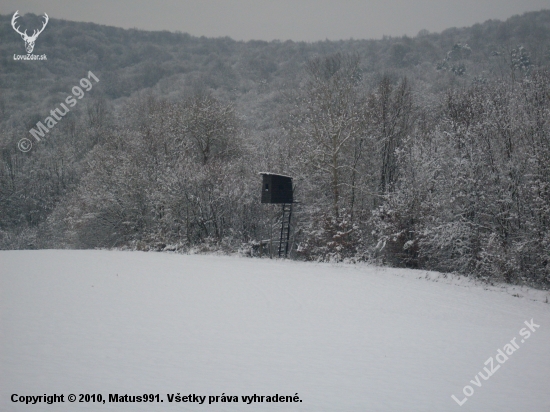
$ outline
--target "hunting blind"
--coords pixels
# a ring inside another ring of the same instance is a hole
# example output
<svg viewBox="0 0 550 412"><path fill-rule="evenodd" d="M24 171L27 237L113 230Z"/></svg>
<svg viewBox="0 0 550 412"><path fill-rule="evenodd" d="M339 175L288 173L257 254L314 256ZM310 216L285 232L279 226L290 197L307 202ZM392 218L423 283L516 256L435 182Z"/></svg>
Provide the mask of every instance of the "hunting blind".
<svg viewBox="0 0 550 412"><path fill-rule="evenodd" d="M283 204L287 203L292 205L293 201L293 195L292 178L288 176L268 173L261 173L263 176L263 184L261 201L262 203Z"/></svg>
<svg viewBox="0 0 550 412"><path fill-rule="evenodd" d="M293 197L293 189L292 178L288 176L264 172L260 173L263 177L262 186L261 203L274 204L282 204L282 217L278 253L279 257L287 257L290 236L292 208L292 204L295 203ZM268 241L272 244L272 238ZM261 251L261 243L260 248Z"/></svg>

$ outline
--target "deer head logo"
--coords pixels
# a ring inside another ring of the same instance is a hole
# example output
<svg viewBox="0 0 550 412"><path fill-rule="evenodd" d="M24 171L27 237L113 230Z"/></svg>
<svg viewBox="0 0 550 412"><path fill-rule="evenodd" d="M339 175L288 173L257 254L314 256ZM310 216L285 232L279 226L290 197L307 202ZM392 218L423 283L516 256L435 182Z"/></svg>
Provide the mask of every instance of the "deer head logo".
<svg viewBox="0 0 550 412"><path fill-rule="evenodd" d="M17 33L21 35L22 38L25 42L25 47L28 54L31 54L33 51L36 39L46 26L49 20L48 14L44 13L44 20L42 28L39 30L34 30L33 35L28 37L26 29L24 33L19 30L19 26L16 27L16 21L20 16L17 10L13 15L11 23L13 28Z"/></svg>

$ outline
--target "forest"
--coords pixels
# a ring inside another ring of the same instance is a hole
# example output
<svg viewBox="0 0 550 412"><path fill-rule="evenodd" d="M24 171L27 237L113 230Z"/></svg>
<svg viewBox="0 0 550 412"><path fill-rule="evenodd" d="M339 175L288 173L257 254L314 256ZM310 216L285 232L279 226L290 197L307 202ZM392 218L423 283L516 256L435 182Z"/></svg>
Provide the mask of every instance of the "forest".
<svg viewBox="0 0 550 412"><path fill-rule="evenodd" d="M280 215L280 205L260 204L262 170L292 176L295 186L290 258L310 261L361 262L462 274L486 281L528 285L544 289L550 288L550 10L546 10L434 33L423 30L414 37L385 37L381 39L314 42L236 41L229 38L193 37L186 33L150 32L53 19L37 40L34 53L47 55L46 61L15 61L12 55L24 53L24 43L10 25L12 15L0 15L0 249L78 249L111 248L159 251L238 253L256 258ZM39 143L28 133L65 99L90 70L99 80ZM16 145L23 137L33 140L32 150L24 153ZM28 14L24 18L38 23L41 17Z"/></svg>

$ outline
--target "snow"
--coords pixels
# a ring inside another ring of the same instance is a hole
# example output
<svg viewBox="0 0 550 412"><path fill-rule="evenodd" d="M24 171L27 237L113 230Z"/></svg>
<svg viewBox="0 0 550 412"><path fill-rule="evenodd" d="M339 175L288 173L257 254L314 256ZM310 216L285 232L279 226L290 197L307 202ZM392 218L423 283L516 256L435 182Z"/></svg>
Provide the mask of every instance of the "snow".
<svg viewBox="0 0 550 412"><path fill-rule="evenodd" d="M257 174L262 175L266 175L277 176L291 178L292 180L292 177L287 175L275 173L267 172L260 172Z"/></svg>
<svg viewBox="0 0 550 412"><path fill-rule="evenodd" d="M0 251L0 411L170 411L193 410L230 411L519 411L550 411L550 305L544 302L549 292L500 288L490 290L465 278L449 278L420 271L376 268L366 265L336 265L220 256L108 251ZM27 405L10 401L11 395L39 395L68 394L160 394L161 403L68 403ZM535 331L480 388L470 383L488 360L513 339L531 318L541 327ZM293 395L297 393L302 403L242 403L241 395ZM169 403L166 394L207 395L205 404ZM208 403L208 395L239 395L239 403ZM450 396L464 399L462 388L470 384L475 392L461 408Z"/></svg>

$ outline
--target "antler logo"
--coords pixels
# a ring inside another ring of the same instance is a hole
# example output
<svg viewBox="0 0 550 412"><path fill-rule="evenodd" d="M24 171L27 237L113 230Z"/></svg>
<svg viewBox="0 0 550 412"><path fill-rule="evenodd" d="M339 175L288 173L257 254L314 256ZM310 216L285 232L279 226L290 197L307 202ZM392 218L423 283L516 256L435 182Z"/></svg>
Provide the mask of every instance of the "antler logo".
<svg viewBox="0 0 550 412"><path fill-rule="evenodd" d="M36 39L46 26L49 20L48 14L44 13L44 20L42 28L39 30L34 30L33 35L28 37L26 29L24 33L19 30L20 25L16 27L16 21L20 16L17 10L13 16L11 23L13 28L17 33L21 35L22 38L25 42L25 47L28 54L32 53L34 48Z"/></svg>

